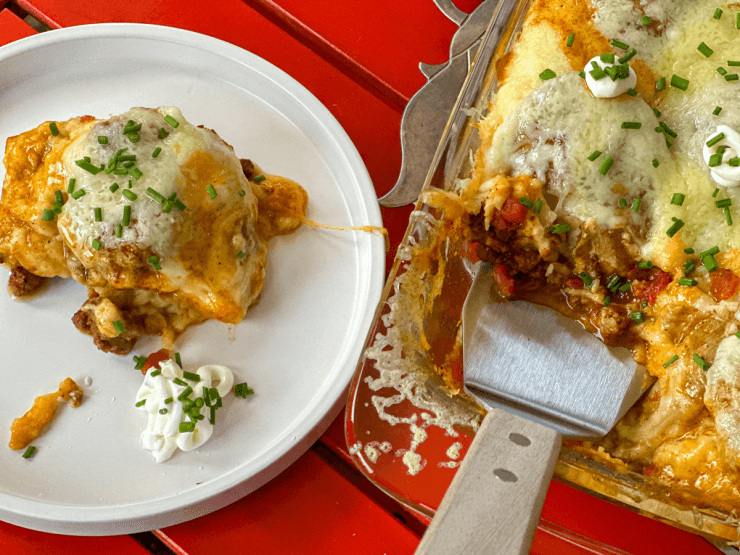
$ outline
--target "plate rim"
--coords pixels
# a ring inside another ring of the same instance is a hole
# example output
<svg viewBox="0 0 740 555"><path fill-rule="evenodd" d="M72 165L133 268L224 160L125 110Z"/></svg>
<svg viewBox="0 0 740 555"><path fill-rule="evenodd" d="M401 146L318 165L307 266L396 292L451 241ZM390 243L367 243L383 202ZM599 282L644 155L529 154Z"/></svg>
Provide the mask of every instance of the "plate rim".
<svg viewBox="0 0 740 555"><path fill-rule="evenodd" d="M81 506L41 502L0 492L0 515L5 521L30 529L61 534L90 536L128 534L169 526L206 515L240 499L270 481L294 462L317 440L345 406L350 383L354 375L385 280L385 241L380 237L371 237L367 255L371 273L367 278L367 310L358 323L359 332L348 352L357 354L349 357L342 379L332 383L313 414L315 418L303 422L291 431L300 438L292 442L288 436L257 457L258 469L249 476L244 477L234 471L213 480L214 484L205 495L197 488L165 498L107 506ZM26 37L0 47L0 64L42 48L80 40L99 39L141 39L165 41L206 51L224 58L267 76L299 102L323 128L345 157L349 168L360 187L354 191L365 211L354 215L367 219L367 225L382 226L382 219L373 184L363 160L349 136L333 115L309 90L283 70L257 55L229 42L196 32L167 26L136 23L98 23L62 28ZM129 514L132 508L137 510L136 517Z"/></svg>

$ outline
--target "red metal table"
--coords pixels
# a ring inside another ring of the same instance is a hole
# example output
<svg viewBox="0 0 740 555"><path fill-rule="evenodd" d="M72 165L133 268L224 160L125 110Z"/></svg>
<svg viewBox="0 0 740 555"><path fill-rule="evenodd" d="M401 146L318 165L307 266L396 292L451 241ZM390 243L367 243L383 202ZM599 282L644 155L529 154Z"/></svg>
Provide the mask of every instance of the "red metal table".
<svg viewBox="0 0 740 555"><path fill-rule="evenodd" d="M222 0L210 3L191 0L130 0L118 3L93 0L0 0L0 46L44 30L101 22L151 23L181 28L217 37L261 56L298 80L329 108L353 140L370 173L379 197L390 189L397 178L401 162L399 128L404 105L425 81L418 69L418 62L437 64L447 60L450 41L456 28L429 0L392 1L388 0ZM340 417L307 453L270 483L249 496L217 512L177 526L133 536L97 537L71 537L35 532L0 522L0 552L65 554L174 553L191 555L252 553L267 554L313 553L412 554L427 523L425 518L409 512L362 477L349 460ZM630 553L636 555L660 553L714 554L719 552L699 537L640 516L554 481L550 487L532 550L536 554ZM390 235L389 268L406 227L409 208L381 210ZM481 0L458 0L455 5L469 13Z"/></svg>

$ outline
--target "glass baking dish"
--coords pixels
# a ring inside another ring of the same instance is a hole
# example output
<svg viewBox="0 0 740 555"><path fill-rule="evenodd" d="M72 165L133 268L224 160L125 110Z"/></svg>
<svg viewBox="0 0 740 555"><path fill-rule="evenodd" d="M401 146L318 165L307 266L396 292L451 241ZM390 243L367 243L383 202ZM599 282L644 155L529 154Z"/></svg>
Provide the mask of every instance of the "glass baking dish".
<svg viewBox="0 0 740 555"><path fill-rule="evenodd" d="M431 518L475 434L484 410L460 391L462 366L460 341L462 305L472 280L467 244L454 238L454 218L439 219L445 200L434 191L449 190L456 179L464 178L471 168L472 156L479 142L475 124L485 115L490 96L497 91L496 63L510 50L518 35L529 5L529 0L500 0L451 114L390 273L368 342L353 382L345 422L346 436L354 462L371 481L406 506ZM556 479L647 516L726 544L738 542L738 516L709 506L695 493L666 487L650 477L634 472L607 457L566 442L556 466ZM441 244L433 240L436 234L444 232L447 239Z"/></svg>

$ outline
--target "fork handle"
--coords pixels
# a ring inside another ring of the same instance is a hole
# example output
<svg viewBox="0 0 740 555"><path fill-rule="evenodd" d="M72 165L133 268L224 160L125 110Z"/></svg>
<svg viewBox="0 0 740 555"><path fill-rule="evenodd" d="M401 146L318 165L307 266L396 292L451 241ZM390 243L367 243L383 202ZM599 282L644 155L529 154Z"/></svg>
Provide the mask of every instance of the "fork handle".
<svg viewBox="0 0 740 555"><path fill-rule="evenodd" d="M476 554L526 555L529 550L562 441L562 436L554 430L500 409L493 409L485 417L436 514L416 551L416 555L447 555L455 553Z"/></svg>

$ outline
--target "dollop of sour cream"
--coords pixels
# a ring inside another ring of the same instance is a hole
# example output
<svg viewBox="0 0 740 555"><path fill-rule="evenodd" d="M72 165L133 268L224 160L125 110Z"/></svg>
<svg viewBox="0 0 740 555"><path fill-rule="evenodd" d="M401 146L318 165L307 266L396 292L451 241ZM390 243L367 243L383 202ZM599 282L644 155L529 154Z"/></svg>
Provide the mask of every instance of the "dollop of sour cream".
<svg viewBox="0 0 740 555"><path fill-rule="evenodd" d="M608 75L597 80L591 75L591 71L595 69L594 64L603 70L610 67L615 67L619 65L615 55L614 63L604 62L599 55L589 61L584 68L585 79L588 86L594 96L598 98L613 98L622 94L635 87L637 80L636 72L629 65L629 76L623 79L613 79Z"/></svg>
<svg viewBox="0 0 740 555"><path fill-rule="evenodd" d="M707 142L718 135L723 134L724 138L711 146L707 146L706 141L703 147L703 155L705 163L709 166L713 155L717 154L720 148L724 148L720 165L710 166L711 176L714 181L719 185L725 187L737 187L740 183L740 166L732 166L728 163L730 159L738 157L740 152L740 133L726 125L718 125L715 132L707 137Z"/></svg>
<svg viewBox="0 0 740 555"><path fill-rule="evenodd" d="M184 377L183 371L172 359L160 363L160 373L153 367L148 370L141 386L136 395L136 407L148 413L148 421L146 429L141 434L140 440L144 448L151 451L156 461L161 462L168 460L178 448L186 452L202 446L211 436L213 429L209 416L209 407L204 404L201 408L204 418L194 422L185 412L182 399L177 399L189 388L193 391L185 397L193 401L204 398L204 389L216 388L220 397L227 395L231 390L234 382L233 374L228 367L217 365L208 365L200 367L194 374L200 377L198 381ZM195 428L191 431L180 431L180 424L195 422Z"/></svg>

